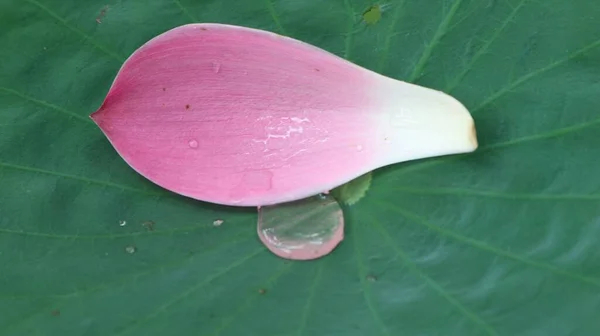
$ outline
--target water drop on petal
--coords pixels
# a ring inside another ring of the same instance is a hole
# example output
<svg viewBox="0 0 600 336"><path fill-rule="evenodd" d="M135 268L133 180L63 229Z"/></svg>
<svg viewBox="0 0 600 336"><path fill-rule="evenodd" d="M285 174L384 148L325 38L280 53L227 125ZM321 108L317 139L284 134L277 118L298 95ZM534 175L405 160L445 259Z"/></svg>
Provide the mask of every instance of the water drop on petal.
<svg viewBox="0 0 600 336"><path fill-rule="evenodd" d="M306 260L320 258L330 253L343 239L344 222L343 213L338 203L333 196L322 194L292 202L260 207L257 231L260 239L271 252L283 258L298 260Z"/></svg>
<svg viewBox="0 0 600 336"><path fill-rule="evenodd" d="M189 147L194 149L197 148L198 148L198 141L194 140L190 140L188 143Z"/></svg>

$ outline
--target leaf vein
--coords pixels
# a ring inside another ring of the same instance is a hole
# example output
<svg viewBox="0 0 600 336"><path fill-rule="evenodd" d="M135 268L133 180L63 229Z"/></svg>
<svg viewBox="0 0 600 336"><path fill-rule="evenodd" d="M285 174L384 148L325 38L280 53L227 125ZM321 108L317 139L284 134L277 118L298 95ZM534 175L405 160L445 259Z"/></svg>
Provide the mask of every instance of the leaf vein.
<svg viewBox="0 0 600 336"><path fill-rule="evenodd" d="M411 271L416 274L424 280L426 284L459 311L464 316L472 322L477 325L489 335L497 335L493 328L476 314L463 305L461 302L456 299L445 289L434 280L424 273L416 264L411 261L409 257L403 249L394 243L389 232L383 227L380 222L373 217L373 221L380 232L385 238L388 245L392 247L396 252L397 256L399 256Z"/></svg>
<svg viewBox="0 0 600 336"><path fill-rule="evenodd" d="M431 56L434 49L439 43L447 31L448 30L448 26L461 4L462 0L455 0L452 6L439 25L431 41L426 47L423 52L420 58L413 69L412 73L409 76L407 82L413 82L419 78L421 73L426 65Z"/></svg>
<svg viewBox="0 0 600 336"><path fill-rule="evenodd" d="M50 304L38 309L33 313L13 324L2 330L2 334L7 333L33 319L41 314L45 314L53 307L57 306L56 299L63 300L69 300L84 295L98 292L109 289L113 289L117 285L124 286L130 284L135 280L142 276L150 276L165 269L165 265L161 265L156 267L129 275L116 281L107 282L83 289L79 290L77 289L69 293L61 294L48 295L42 298L54 299ZM212 254L222 249L245 240L249 240L250 236L242 238L236 237L218 245L205 249L201 253L191 254L182 259L177 259L173 262L166 265L171 268L190 263L198 257Z"/></svg>
<svg viewBox="0 0 600 336"><path fill-rule="evenodd" d="M349 1L350 0L344 0L344 5L349 17L348 30L346 34L345 41L345 46L344 57L346 60L350 60L350 56L352 45L354 32L353 31L354 19L355 15L354 10L352 6Z"/></svg>
<svg viewBox="0 0 600 336"><path fill-rule="evenodd" d="M514 18L521 7L525 4L525 0L521 0L518 4L507 17L501 25L499 29L497 29L490 39L481 47L473 57L469 63L465 68L446 89L445 92L450 92L458 86L462 80L472 69L472 67L478 60L489 48L492 44L501 34L504 30Z"/></svg>
<svg viewBox="0 0 600 336"><path fill-rule="evenodd" d="M124 191L133 192L145 195L154 196L167 196L170 195L166 192L153 192L124 185L116 183L98 180L80 176L69 174L57 172L49 170L13 164L4 162L0 162L0 168L5 168L41 174L55 176L74 180L96 185L120 189Z"/></svg>
<svg viewBox="0 0 600 336"><path fill-rule="evenodd" d="M155 318L172 306L189 296L200 289L208 285L215 280L235 269L254 257L265 251L265 249L263 246L251 253L246 255L232 263L225 268L209 277L203 281L198 283L184 291L175 298L167 302L143 318L135 321L115 335L116 336L124 335L130 333L141 325Z"/></svg>
<svg viewBox="0 0 600 336"><path fill-rule="evenodd" d="M431 223L416 214L386 202L381 202L380 205L403 216L417 224L421 225L443 236L451 238L457 241L481 250L519 262L536 268L543 269L555 274L563 276L567 278L598 287L600 287L600 279L596 279L585 275L565 270L549 264L533 260L521 255L498 248L486 242L471 238Z"/></svg>
<svg viewBox="0 0 600 336"><path fill-rule="evenodd" d="M84 39L94 47L120 62L123 62L126 58L121 56L107 48L95 41L92 37L80 30L75 27L71 26L66 20L55 13L47 7L36 0L25 0L36 6L53 18L59 22L64 26Z"/></svg>
<svg viewBox="0 0 600 336"><path fill-rule="evenodd" d="M364 263L362 259L362 254L360 246L358 240L358 232L355 230L352 234L354 238L355 259L356 259L358 273L362 289L364 299L367 305L367 307L375 323L379 328L382 335L390 335L387 328L381 319L378 313L374 307L372 298L370 288L366 283L366 278L367 276ZM357 228L359 226L354 226Z"/></svg>
<svg viewBox="0 0 600 336"><path fill-rule="evenodd" d="M302 336L306 327L310 310L312 305L312 301L314 300L316 289L321 280L322 275L325 262L322 261L319 267L315 273L314 279L309 289L309 293L301 318L300 324L297 330L297 336Z"/></svg>
<svg viewBox="0 0 600 336"><path fill-rule="evenodd" d="M173 1L176 5L187 18L192 22L197 22L198 20L183 6L179 0L173 0Z"/></svg>
<svg viewBox="0 0 600 336"><path fill-rule="evenodd" d="M384 41L384 47L381 54L378 69L380 73L384 70L391 45L391 42L396 25L399 20L402 9L405 3L405 0L401 0L401 1L397 6L395 10L393 15L392 20L388 28L388 31Z"/></svg>
<svg viewBox="0 0 600 336"><path fill-rule="evenodd" d="M600 40L597 40L582 48L581 48L570 54L565 58L551 63L528 74L522 76L490 96L471 111L474 114L506 94L515 88L535 77L540 75L557 67L575 58L580 56L593 49L600 46Z"/></svg>
<svg viewBox="0 0 600 336"><path fill-rule="evenodd" d="M600 195L596 194L549 194L535 193L531 194L523 193L501 192L494 191L478 190L463 188L421 188L403 187L394 187L393 190L415 194L438 195L469 196L477 196L515 200L567 200L580 201L587 200L596 201L600 200Z"/></svg>
<svg viewBox="0 0 600 336"><path fill-rule="evenodd" d="M93 125L94 124L92 120L88 118L83 117L73 112L67 110L61 107L48 102L31 97L20 92L9 88L4 87L0 87L0 90L13 95L19 97L23 99L54 110L61 113L80 121Z"/></svg>
<svg viewBox="0 0 600 336"><path fill-rule="evenodd" d="M219 336L225 329L229 327L242 312L248 310L251 306L256 300L260 296L256 295L250 295L240 306L236 309L234 313L227 317L221 319L222 321L221 325L214 330L213 335L215 336ZM273 288L279 279L290 270L293 263L287 263L282 266L271 276L267 279L266 283L269 287L269 291Z"/></svg>
<svg viewBox="0 0 600 336"><path fill-rule="evenodd" d="M266 5L270 15L274 22L277 28L280 33L285 35L286 33L282 25L278 14L276 10L272 0L265 0Z"/></svg>

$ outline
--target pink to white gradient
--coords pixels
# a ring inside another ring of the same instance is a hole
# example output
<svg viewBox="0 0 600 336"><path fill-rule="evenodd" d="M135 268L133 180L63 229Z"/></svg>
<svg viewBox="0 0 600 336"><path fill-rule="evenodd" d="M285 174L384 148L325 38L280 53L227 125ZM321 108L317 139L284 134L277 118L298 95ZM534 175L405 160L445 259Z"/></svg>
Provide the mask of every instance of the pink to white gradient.
<svg viewBox="0 0 600 336"><path fill-rule="evenodd" d="M375 79L374 74L323 50L295 40L259 30L219 24L192 24L173 29L151 40L135 52L125 63L118 74L102 106L91 116L118 152L131 167L153 182L171 191L197 199L214 203L242 206L261 206L304 198L336 187L374 168L376 121L374 100L369 93Z"/></svg>
<svg viewBox="0 0 600 336"><path fill-rule="evenodd" d="M414 159L473 151L478 147L473 120L461 103L444 93L382 76L311 45L266 31L221 24L190 24L173 29L151 40L136 51L121 68L102 106L91 116L126 162L146 178L171 191L200 200L227 205L258 206L297 200L327 191L381 166Z"/></svg>

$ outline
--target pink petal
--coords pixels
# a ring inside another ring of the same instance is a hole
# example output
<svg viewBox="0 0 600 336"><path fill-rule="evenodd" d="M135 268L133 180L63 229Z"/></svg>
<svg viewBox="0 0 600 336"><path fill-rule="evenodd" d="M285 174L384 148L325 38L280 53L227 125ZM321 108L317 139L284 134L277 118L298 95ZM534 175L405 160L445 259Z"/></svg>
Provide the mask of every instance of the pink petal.
<svg viewBox="0 0 600 336"><path fill-rule="evenodd" d="M472 133L472 119L460 103L441 93L381 76L308 44L264 31L221 24L190 24L173 29L149 41L131 55L119 72L102 106L91 116L126 162L143 176L168 190L200 200L228 205L259 206L301 199L338 186L383 165L422 157L462 152L473 150L473 137L461 136L460 140L437 141L427 150L414 150L413 142L431 141L431 135ZM415 116L411 108L427 112Z"/></svg>

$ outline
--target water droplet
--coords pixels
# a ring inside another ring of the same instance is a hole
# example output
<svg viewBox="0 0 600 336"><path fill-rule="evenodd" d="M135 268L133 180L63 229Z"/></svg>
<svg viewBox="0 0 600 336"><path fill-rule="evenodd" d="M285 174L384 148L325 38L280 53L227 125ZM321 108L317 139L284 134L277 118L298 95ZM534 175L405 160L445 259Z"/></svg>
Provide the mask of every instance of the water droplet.
<svg viewBox="0 0 600 336"><path fill-rule="evenodd" d="M125 249L126 253L131 254L135 253L137 249L136 248L135 246L129 246L125 247Z"/></svg>
<svg viewBox="0 0 600 336"><path fill-rule="evenodd" d="M217 227L224 223L224 220L218 219L214 221L213 220L213 225Z"/></svg>
<svg viewBox="0 0 600 336"><path fill-rule="evenodd" d="M356 148L358 152L359 150L359 152L363 150L363 146L361 145L357 145Z"/></svg>
<svg viewBox="0 0 600 336"><path fill-rule="evenodd" d="M366 278L367 281L371 282L375 282L377 281L377 277L373 275L367 275Z"/></svg>
<svg viewBox="0 0 600 336"><path fill-rule="evenodd" d="M198 141L194 140L190 140L188 143L189 147L192 148L198 148Z"/></svg>
<svg viewBox="0 0 600 336"><path fill-rule="evenodd" d="M219 73L220 71L221 67L220 63L214 62L213 61L212 65L214 73Z"/></svg>
<svg viewBox="0 0 600 336"><path fill-rule="evenodd" d="M297 201L260 207L257 231L260 239L271 252L283 258L298 260L306 260L319 258L328 254L343 240L344 220L342 210L334 197L320 193L319 195Z"/></svg>
<svg viewBox="0 0 600 336"><path fill-rule="evenodd" d="M124 226L128 223L124 220L121 220L117 223L119 223L119 226L123 227Z"/></svg>

